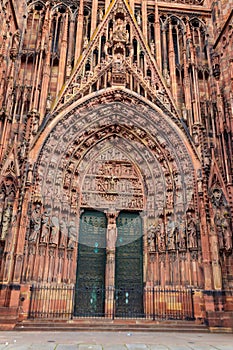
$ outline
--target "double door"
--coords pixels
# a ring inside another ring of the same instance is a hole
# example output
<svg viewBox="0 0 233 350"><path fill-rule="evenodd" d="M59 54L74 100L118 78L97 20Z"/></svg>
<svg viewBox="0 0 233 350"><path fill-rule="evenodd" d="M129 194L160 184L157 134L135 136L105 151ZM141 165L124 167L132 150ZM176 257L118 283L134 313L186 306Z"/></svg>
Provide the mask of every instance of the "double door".
<svg viewBox="0 0 233 350"><path fill-rule="evenodd" d="M116 217L116 232L115 247L109 253L108 240L108 219L106 215L99 211L84 211L80 219L80 226L78 252L77 267L77 275L75 295L75 304L74 315L81 317L138 317L143 315L143 250L142 227L140 213L122 212ZM114 276L110 281L110 276Z"/></svg>

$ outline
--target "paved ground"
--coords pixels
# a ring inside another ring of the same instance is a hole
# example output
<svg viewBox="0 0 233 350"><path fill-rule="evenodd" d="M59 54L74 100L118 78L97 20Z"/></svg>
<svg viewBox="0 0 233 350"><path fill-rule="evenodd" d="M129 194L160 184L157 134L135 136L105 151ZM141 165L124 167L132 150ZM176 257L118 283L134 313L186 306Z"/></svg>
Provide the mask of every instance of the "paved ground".
<svg viewBox="0 0 233 350"><path fill-rule="evenodd" d="M8 350L12 349L17 350L191 350L233 350L233 334L185 333L168 332L142 332L90 332L16 332L0 332L0 350Z"/></svg>

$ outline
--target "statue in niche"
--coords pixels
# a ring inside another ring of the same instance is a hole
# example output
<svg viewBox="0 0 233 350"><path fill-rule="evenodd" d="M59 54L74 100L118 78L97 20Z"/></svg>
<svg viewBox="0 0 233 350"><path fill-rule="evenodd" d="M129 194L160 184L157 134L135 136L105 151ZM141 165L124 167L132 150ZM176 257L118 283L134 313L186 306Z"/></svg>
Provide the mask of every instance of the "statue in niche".
<svg viewBox="0 0 233 350"><path fill-rule="evenodd" d="M36 242L37 238L40 234L41 226L41 206L38 202L35 206L34 210L32 212L30 222L30 230L28 238L28 240L31 244L32 243Z"/></svg>
<svg viewBox="0 0 233 350"><path fill-rule="evenodd" d="M219 250L223 250L224 248L223 234L222 219L220 210L217 210L215 215L214 220L216 228L218 240L219 248Z"/></svg>
<svg viewBox="0 0 233 350"><path fill-rule="evenodd" d="M222 190L219 188L214 188L212 192L212 201L213 205L216 209L219 208L225 204L224 202L223 193L222 195Z"/></svg>
<svg viewBox="0 0 233 350"><path fill-rule="evenodd" d="M54 245L58 245L59 237L59 228L60 230L59 220L57 216L53 215L51 219L51 231L49 243Z"/></svg>
<svg viewBox="0 0 233 350"><path fill-rule="evenodd" d="M48 243L49 239L51 223L50 222L50 218L51 210L49 207L48 209L44 211L42 218L42 229L40 242L43 243Z"/></svg>
<svg viewBox="0 0 233 350"><path fill-rule="evenodd" d="M177 228L174 220L174 216L172 215L168 215L167 218L167 246L169 250L175 250L176 246L175 247L176 237L176 232Z"/></svg>
<svg viewBox="0 0 233 350"><path fill-rule="evenodd" d="M217 210L215 216L214 220L216 227L217 234L218 238L219 248L220 251L225 250L228 252L231 251L232 247L232 237L231 224L228 212L223 212L223 213L219 210Z"/></svg>
<svg viewBox="0 0 233 350"><path fill-rule="evenodd" d="M188 244L188 248L197 248L197 227L196 222L192 214L192 212L188 211L186 215L186 228Z"/></svg>
<svg viewBox="0 0 233 350"><path fill-rule="evenodd" d="M5 239L7 235L11 220L12 208L11 206L7 206L3 212L2 219L2 227L1 240L5 240Z"/></svg>
<svg viewBox="0 0 233 350"><path fill-rule="evenodd" d="M136 15L137 24L140 26L141 26L141 16L139 10Z"/></svg>
<svg viewBox="0 0 233 350"><path fill-rule="evenodd" d="M98 14L99 21L102 21L104 15L103 12L102 8L100 8Z"/></svg>
<svg viewBox="0 0 233 350"><path fill-rule="evenodd" d="M223 232L224 246L226 250L228 252L232 250L232 235L231 224L229 214L230 213L226 212L223 214L222 221L222 228Z"/></svg>
<svg viewBox="0 0 233 350"><path fill-rule="evenodd" d="M20 40L20 32L19 30L15 30L17 31L13 34L12 39L12 45L10 50L10 54L12 59L15 59L18 53Z"/></svg>
<svg viewBox="0 0 233 350"><path fill-rule="evenodd" d="M71 206L76 207L78 205L79 195L77 191L73 191L72 193L71 200Z"/></svg>
<svg viewBox="0 0 233 350"><path fill-rule="evenodd" d="M158 247L158 251L160 251L161 252L166 250L166 238L164 225L163 218L159 218L157 227L156 228L156 232Z"/></svg>
<svg viewBox="0 0 233 350"><path fill-rule="evenodd" d="M154 56L155 50L155 44L153 40L151 40L150 44L151 52Z"/></svg>
<svg viewBox="0 0 233 350"><path fill-rule="evenodd" d="M72 221L69 223L68 232L68 241L67 248L70 249L74 249L76 240L77 233L76 226L74 221Z"/></svg>
<svg viewBox="0 0 233 350"><path fill-rule="evenodd" d="M185 250L186 248L186 242L185 227L182 216L178 217L177 228L178 237L179 245L179 249L181 250Z"/></svg>
<svg viewBox="0 0 233 350"><path fill-rule="evenodd" d="M154 225L150 225L147 236L148 247L150 252L154 252L155 250L155 245L156 247L155 240L156 234L156 230Z"/></svg>
<svg viewBox="0 0 233 350"><path fill-rule="evenodd" d="M32 130L32 134L35 135L36 135L39 127L39 117L40 116L36 115L33 117Z"/></svg>
<svg viewBox="0 0 233 350"><path fill-rule="evenodd" d="M60 240L59 247L61 248L65 248L67 244L68 233L68 229L65 221L63 217L60 222Z"/></svg>
<svg viewBox="0 0 233 350"><path fill-rule="evenodd" d="M213 206L215 213L214 219L216 230L216 231L218 238L219 250L221 251L226 250L224 251L228 252L232 250L232 238L231 221L229 213L229 209L225 198L221 189L219 188L214 188L212 192L212 200Z"/></svg>
<svg viewBox="0 0 233 350"><path fill-rule="evenodd" d="M127 32L125 28L124 27L124 23L122 19L120 18L118 18L115 23L113 33L113 40L118 41L126 41L127 39Z"/></svg>

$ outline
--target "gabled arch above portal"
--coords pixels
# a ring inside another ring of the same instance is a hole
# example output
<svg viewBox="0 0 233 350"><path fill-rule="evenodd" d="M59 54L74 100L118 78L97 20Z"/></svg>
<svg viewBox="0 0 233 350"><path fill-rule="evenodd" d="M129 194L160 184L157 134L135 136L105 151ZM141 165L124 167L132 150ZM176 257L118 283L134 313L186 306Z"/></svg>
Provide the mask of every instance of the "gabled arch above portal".
<svg viewBox="0 0 233 350"><path fill-rule="evenodd" d="M171 113L178 118L179 116L175 103L163 77L152 54L151 49L143 36L142 31L127 1L125 0L113 0L110 4L102 20L90 40L84 38L84 50L79 58L70 78L62 89L51 109L51 119L56 112L61 111L75 101L93 92L110 87L125 87L145 97L149 100L159 105L165 110Z"/></svg>

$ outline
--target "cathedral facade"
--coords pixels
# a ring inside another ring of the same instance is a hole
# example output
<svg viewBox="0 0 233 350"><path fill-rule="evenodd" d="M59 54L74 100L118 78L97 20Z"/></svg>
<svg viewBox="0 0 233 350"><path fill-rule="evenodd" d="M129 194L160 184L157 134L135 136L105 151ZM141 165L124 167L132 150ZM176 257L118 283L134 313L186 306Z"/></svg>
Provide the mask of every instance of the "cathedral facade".
<svg viewBox="0 0 233 350"><path fill-rule="evenodd" d="M233 19L232 0L111 0L60 0L2 0L1 4L0 37L0 311L0 325L9 329L19 322L28 319L70 319L96 317L101 318L184 319L206 324L213 330L217 328L233 329L233 265L232 242L233 186Z"/></svg>

